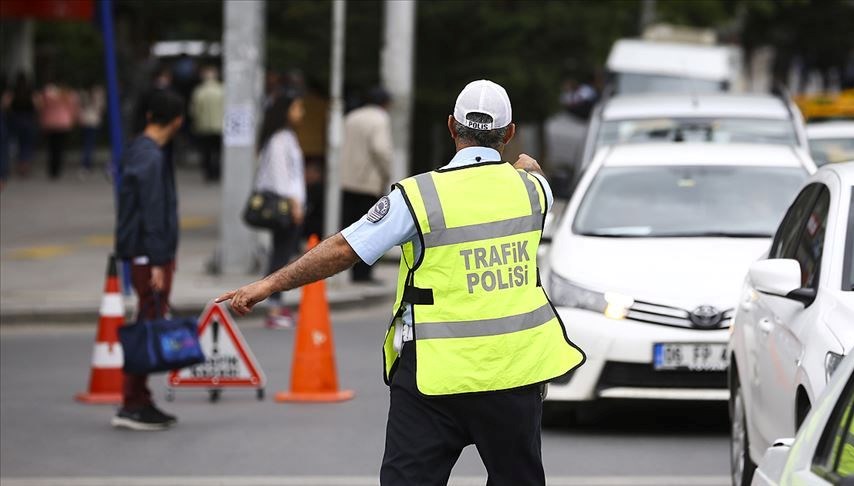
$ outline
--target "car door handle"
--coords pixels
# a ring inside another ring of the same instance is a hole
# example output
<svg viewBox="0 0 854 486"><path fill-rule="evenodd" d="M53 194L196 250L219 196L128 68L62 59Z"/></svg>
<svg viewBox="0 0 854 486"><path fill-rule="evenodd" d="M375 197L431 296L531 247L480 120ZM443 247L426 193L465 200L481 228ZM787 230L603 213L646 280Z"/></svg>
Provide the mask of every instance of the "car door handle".
<svg viewBox="0 0 854 486"><path fill-rule="evenodd" d="M758 322L758 326L761 332L766 335L770 333L773 328L773 323L769 319L765 318L761 318Z"/></svg>

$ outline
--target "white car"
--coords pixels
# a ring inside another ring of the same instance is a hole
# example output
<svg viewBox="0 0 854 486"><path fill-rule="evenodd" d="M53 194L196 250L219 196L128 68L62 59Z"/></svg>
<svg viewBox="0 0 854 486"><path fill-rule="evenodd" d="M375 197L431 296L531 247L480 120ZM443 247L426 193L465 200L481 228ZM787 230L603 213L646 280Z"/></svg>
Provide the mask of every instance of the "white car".
<svg viewBox="0 0 854 486"><path fill-rule="evenodd" d="M594 109L586 137L580 168L585 169L597 151L604 146L619 144L676 141L696 141L720 143L762 143L791 145L806 149L807 141L803 118L795 105L784 96L765 94L706 93L702 94L650 94L620 95L604 100Z"/></svg>
<svg viewBox="0 0 854 486"><path fill-rule="evenodd" d="M746 268L766 250L775 228L793 194L815 167L806 154L788 146L690 143L622 145L602 149L582 179L556 231L548 261L548 272L540 272L546 288L566 327L568 337L585 351L588 361L578 369L549 383L548 408L572 409L573 403L603 398L727 400L726 353L730 320Z"/></svg>
<svg viewBox="0 0 854 486"><path fill-rule="evenodd" d="M734 317L730 345L730 408L732 420L732 471L734 485L748 485L755 464L770 445L779 437L792 437L826 384L829 376L842 357L854 347L854 211L852 207L852 186L854 182L854 163L825 166L810 179L795 198L778 228L768 253L750 267Z"/></svg>
<svg viewBox="0 0 854 486"><path fill-rule="evenodd" d="M826 164L850 161L854 160L854 121L825 121L809 123L806 128L811 155L818 166L822 166Z"/></svg>
<svg viewBox="0 0 854 486"><path fill-rule="evenodd" d="M795 438L778 439L766 452L753 478L752 486L779 486L796 484L802 486L824 486L854 484L854 423L852 417L854 410L854 357L849 355L842 362L820 398L815 410L809 415Z"/></svg>

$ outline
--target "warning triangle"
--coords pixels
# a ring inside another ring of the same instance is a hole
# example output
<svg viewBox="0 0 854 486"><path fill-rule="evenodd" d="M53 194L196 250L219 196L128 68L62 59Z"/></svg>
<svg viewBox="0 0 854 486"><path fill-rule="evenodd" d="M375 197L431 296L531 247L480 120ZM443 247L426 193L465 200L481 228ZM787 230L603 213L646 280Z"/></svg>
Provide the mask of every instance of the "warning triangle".
<svg viewBox="0 0 854 486"><path fill-rule="evenodd" d="M246 342L227 309L223 305L210 302L199 318L198 332L200 344L206 356L205 362L169 373L167 382L170 387L187 387L220 388L232 387L245 388L263 388L266 382L266 378Z"/></svg>

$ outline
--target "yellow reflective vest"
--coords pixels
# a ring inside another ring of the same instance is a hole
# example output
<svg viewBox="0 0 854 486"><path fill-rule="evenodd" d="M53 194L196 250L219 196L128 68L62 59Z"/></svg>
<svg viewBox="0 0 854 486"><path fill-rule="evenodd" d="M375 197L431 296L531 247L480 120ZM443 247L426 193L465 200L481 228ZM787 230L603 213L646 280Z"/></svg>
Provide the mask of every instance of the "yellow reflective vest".
<svg viewBox="0 0 854 486"><path fill-rule="evenodd" d="M567 337L564 327L539 282L536 258L546 211L545 193L539 179L504 162L487 162L474 165L437 170L405 179L395 185L402 193L415 222L422 250L416 262L413 242L403 244L394 316L402 315L404 302L411 304L416 357L416 385L423 395L445 395L503 390L544 382L564 374L583 363L585 356ZM387 333L384 348L385 381L389 383L399 357L394 347L394 317Z"/></svg>

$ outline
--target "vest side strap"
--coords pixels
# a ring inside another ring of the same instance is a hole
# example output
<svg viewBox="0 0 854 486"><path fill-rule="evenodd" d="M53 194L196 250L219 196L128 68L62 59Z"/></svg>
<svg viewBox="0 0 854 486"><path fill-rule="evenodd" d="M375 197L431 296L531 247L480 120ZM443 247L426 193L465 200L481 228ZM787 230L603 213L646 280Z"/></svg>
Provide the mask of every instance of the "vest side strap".
<svg viewBox="0 0 854 486"><path fill-rule="evenodd" d="M500 335L534 328L547 323L556 317L550 304L546 304L528 313L499 318L458 322L420 323L416 321L415 330L416 339L428 339L461 338Z"/></svg>
<svg viewBox="0 0 854 486"><path fill-rule="evenodd" d="M405 285L402 296L402 301L410 304L423 305L433 305L434 303L433 290L420 288L409 285Z"/></svg>

